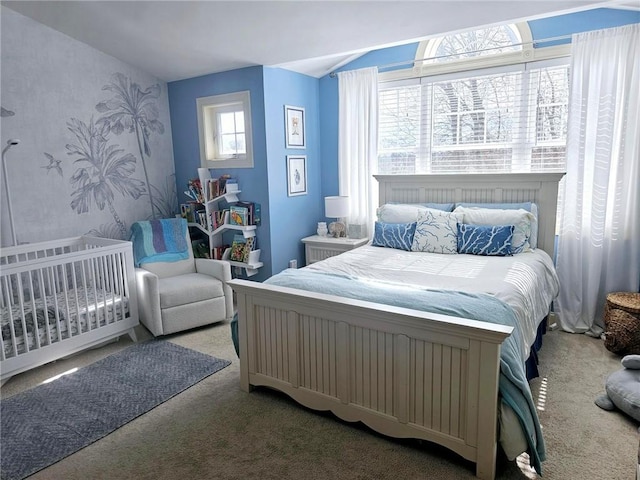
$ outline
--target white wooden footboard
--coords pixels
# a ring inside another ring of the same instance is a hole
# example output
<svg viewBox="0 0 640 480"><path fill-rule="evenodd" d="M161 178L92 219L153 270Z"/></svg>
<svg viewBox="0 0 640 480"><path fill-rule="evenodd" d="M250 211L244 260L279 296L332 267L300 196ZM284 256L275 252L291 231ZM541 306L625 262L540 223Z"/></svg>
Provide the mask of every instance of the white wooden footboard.
<svg viewBox="0 0 640 480"><path fill-rule="evenodd" d="M329 410L346 421L361 421L376 431L393 437L426 439L449 448L477 465L476 474L481 479L494 479L497 441L498 384L500 345L512 331L510 327L469 320L241 280L231 280L230 284L237 294L238 305L241 387L248 392L252 386L268 386L284 392L303 405L316 410Z"/></svg>

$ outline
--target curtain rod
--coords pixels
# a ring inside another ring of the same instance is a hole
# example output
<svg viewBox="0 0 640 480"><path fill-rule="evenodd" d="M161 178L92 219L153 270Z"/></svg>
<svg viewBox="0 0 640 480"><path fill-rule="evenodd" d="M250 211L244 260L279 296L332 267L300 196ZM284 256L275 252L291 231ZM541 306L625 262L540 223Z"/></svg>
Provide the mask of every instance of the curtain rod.
<svg viewBox="0 0 640 480"><path fill-rule="evenodd" d="M517 46L532 45L554 41L560 40L571 39L572 34L565 35L536 40L503 46L493 47L471 51L463 52L465 54L482 52ZM430 57L422 59L415 59L383 65L378 67L380 69L384 69L403 65L419 63L431 60L435 60L445 58L461 55L460 53L450 54ZM336 72L330 72L328 77L333 78L337 76Z"/></svg>

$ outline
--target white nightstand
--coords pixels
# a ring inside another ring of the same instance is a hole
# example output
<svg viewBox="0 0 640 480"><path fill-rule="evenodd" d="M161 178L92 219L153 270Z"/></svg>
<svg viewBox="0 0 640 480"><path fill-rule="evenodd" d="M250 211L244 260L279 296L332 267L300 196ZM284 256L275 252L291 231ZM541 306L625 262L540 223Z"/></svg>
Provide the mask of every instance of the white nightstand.
<svg viewBox="0 0 640 480"><path fill-rule="evenodd" d="M326 236L313 235L302 239L302 241L305 245L305 249L306 265L337 255L368 243L368 238L359 239L355 239L343 237L337 238Z"/></svg>

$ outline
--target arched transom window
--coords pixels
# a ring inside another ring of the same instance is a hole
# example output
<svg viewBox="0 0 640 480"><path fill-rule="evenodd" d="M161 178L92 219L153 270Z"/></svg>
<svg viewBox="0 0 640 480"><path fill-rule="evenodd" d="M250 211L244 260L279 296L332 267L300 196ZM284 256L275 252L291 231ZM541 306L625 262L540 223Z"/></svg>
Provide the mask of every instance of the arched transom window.
<svg viewBox="0 0 640 480"><path fill-rule="evenodd" d="M425 63L439 63L500 54L519 51L523 51L523 36L521 29L526 32L525 28L512 24L484 28L465 32L447 35L424 42L422 59L425 59Z"/></svg>

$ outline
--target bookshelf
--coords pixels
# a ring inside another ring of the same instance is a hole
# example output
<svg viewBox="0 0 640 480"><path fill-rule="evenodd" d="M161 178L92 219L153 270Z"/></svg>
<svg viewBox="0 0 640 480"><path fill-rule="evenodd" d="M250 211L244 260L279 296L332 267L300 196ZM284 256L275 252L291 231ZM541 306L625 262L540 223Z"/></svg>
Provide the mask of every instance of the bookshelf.
<svg viewBox="0 0 640 480"><path fill-rule="evenodd" d="M233 183L235 190L231 191L224 190L217 196L209 198L216 193L209 191L211 177L208 169L199 168L198 170L201 192L190 194L185 192L191 198L196 197L190 205L195 209L192 213L193 219L199 221L188 221L188 226L202 233L208 243L209 257L227 261L231 266L244 269L246 276L249 277L256 274L263 265L259 260L260 256L260 249L250 250L247 255L247 261L237 261L231 260L231 245L224 249L223 232L235 231L237 235L241 235L245 240L255 238L257 225L237 225L230 222L229 208L221 210L221 205L227 204L229 206L238 204L241 190L237 189L237 183Z"/></svg>

